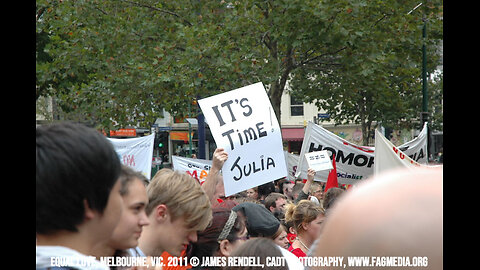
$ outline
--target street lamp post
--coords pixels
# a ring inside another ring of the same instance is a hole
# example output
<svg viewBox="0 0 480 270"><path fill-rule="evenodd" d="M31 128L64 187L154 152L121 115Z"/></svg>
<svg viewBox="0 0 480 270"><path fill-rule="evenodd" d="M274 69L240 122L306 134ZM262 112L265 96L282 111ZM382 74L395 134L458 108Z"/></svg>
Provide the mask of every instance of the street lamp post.
<svg viewBox="0 0 480 270"><path fill-rule="evenodd" d="M422 83L423 81L422 90L422 99L423 97L422 106L422 111L428 114L428 102L427 81L427 64L426 43L426 35L427 21L424 15L423 22L424 22L423 26L422 35L423 39L422 52ZM427 121L428 119L429 118L425 119Z"/></svg>
<svg viewBox="0 0 480 270"><path fill-rule="evenodd" d="M428 92L427 69L427 62L426 43L427 33L426 35L427 29L427 19L424 13L422 19L423 23L422 34L422 88L422 111L420 114L420 120L423 127L424 123L429 121L428 104ZM428 128L427 143L427 153L430 148L431 141L430 138L430 128ZM423 1L407 13L407 16L423 4ZM427 154L427 163L429 159L429 155Z"/></svg>

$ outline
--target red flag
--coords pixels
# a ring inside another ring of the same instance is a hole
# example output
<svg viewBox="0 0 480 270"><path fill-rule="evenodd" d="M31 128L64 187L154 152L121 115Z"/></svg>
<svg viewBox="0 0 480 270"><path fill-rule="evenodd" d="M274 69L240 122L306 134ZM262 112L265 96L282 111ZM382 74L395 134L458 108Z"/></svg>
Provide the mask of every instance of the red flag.
<svg viewBox="0 0 480 270"><path fill-rule="evenodd" d="M327 190L332 187L337 187L338 189L338 181L337 176L335 159L335 155L333 153L332 158L333 158L332 162L333 168L334 169L330 170L325 188L324 193L325 195L327 191Z"/></svg>

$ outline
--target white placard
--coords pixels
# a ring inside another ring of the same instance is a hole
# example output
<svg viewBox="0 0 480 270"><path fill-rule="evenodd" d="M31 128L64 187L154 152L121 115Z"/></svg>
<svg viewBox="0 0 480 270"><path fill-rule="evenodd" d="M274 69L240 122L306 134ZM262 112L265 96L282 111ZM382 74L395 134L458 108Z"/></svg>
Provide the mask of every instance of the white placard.
<svg viewBox="0 0 480 270"><path fill-rule="evenodd" d="M308 166L316 171L316 172L321 171L329 170L333 169L333 166L330 158L329 155L326 150L321 150L323 151L318 151L307 153L305 155L306 161L307 159Z"/></svg>
<svg viewBox="0 0 480 270"><path fill-rule="evenodd" d="M242 191L286 176L287 172L280 127L263 84L259 82L251 85L203 99L198 101L204 115L208 122L217 146L225 149L229 156L222 169L226 197Z"/></svg>

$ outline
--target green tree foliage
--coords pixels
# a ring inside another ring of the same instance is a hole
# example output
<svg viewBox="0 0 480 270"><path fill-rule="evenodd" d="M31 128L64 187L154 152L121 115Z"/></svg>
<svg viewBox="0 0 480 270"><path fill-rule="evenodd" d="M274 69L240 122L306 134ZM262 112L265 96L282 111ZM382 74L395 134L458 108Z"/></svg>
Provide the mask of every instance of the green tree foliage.
<svg viewBox="0 0 480 270"><path fill-rule="evenodd" d="M193 0L165 1L142 0L68 1L37 0L37 96L54 96L66 117L78 117L89 120L101 127L116 128L140 123L146 127L158 117L163 108L176 115L187 115L189 106L195 97L205 97L261 81L266 87L277 117L280 117L280 99L289 79L293 94L309 102L317 99L317 105L330 113L337 123L355 122L367 125L373 120L389 123L397 119L409 119L417 108L421 62L421 41L422 12L428 15L429 25L428 45L432 46L441 33L437 17L441 4L428 2L421 13L406 15L418 3L414 1L345 1L292 0L198 1Z"/></svg>
<svg viewBox="0 0 480 270"><path fill-rule="evenodd" d="M422 61L422 18L424 13L428 23L428 35L425 41L428 49L428 64L427 69L430 74L439 65L438 44L442 37L441 2L427 2L422 9L407 15L418 3L411 1L351 1L346 5L340 20L348 33L346 48L333 59L335 68L317 71L308 66L302 67L299 72L295 73L292 82L292 92L307 101L316 100L317 106L327 111L336 124L355 123L361 124L364 141L363 145L367 145L374 132L372 124L375 121L386 127L398 129L420 127L419 121L411 121L419 118L422 101L421 79ZM432 85L431 90L437 100L443 98L436 93L442 91L438 85Z"/></svg>

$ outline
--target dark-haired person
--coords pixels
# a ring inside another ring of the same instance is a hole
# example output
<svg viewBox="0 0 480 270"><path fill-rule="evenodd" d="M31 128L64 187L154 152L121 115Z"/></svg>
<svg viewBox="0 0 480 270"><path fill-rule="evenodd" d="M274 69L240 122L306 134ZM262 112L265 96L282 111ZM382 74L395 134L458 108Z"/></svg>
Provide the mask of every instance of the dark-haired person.
<svg viewBox="0 0 480 270"><path fill-rule="evenodd" d="M45 126L39 126L36 131L36 269L46 269L61 265L68 269L109 269L94 259L92 251L95 245L109 240L122 214L123 202L120 192L121 185L119 179L121 165L118 157L113 147L103 135L97 131L83 125L64 122Z"/></svg>
<svg viewBox="0 0 480 270"><path fill-rule="evenodd" d="M287 200L287 198L284 194L273 192L272 192L265 198L264 203L266 209L273 213L278 212L284 212Z"/></svg>
<svg viewBox="0 0 480 270"><path fill-rule="evenodd" d="M325 210L326 211L327 211L333 206L335 201L346 191L340 188L332 187L331 189L330 187L324 195L323 202L323 206Z"/></svg>
<svg viewBox="0 0 480 270"><path fill-rule="evenodd" d="M120 177L121 187L120 192L122 196L124 204L124 210L116 228L113 232L111 239L106 243L101 243L94 248L94 253L97 258L104 257L114 257L130 256L126 249L135 248L138 244L138 240L141 234L143 227L149 224L149 221L145 210L148 200L146 189L146 185L148 185L148 179L140 172L136 171L129 167L122 165L122 169Z"/></svg>
<svg viewBox="0 0 480 270"><path fill-rule="evenodd" d="M204 257L205 258L215 256L231 256L232 253L248 239L248 232L246 228L246 223L245 218L242 213L238 213L232 210L231 209L237 204L233 201L225 201L212 209L212 222L206 229L198 233L198 239L196 243L192 243L187 250L187 257L198 257L202 263ZM199 266L192 269L220 269L217 267L203 267Z"/></svg>

